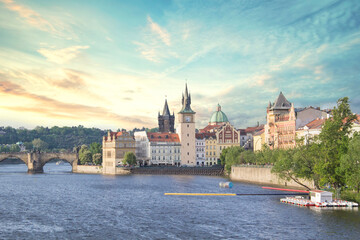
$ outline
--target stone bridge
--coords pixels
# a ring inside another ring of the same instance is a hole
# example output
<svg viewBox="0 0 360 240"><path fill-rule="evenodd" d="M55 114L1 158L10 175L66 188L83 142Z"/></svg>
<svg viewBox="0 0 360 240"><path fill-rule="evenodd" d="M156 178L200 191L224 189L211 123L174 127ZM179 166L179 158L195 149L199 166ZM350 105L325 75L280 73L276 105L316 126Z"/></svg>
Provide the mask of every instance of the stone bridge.
<svg viewBox="0 0 360 240"><path fill-rule="evenodd" d="M25 153L19 152L21 153L0 153L0 162L6 159L13 158L19 159L21 160L27 165L28 169L28 173L43 173L43 166L48 162L54 159L64 160L65 161L69 163L72 167L72 171L76 171L78 163L78 154L74 152L75 153L48 153L32 152L28 153L24 152Z"/></svg>

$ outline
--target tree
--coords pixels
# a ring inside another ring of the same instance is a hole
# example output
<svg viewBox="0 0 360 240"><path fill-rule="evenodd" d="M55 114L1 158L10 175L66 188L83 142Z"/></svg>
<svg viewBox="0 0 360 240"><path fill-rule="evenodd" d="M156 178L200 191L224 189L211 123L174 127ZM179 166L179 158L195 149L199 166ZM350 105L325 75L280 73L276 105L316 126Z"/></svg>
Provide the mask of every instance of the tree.
<svg viewBox="0 0 360 240"><path fill-rule="evenodd" d="M340 166L340 160L343 155L347 154L349 141L349 136L351 129L352 122L357 116L351 112L347 96L337 101L337 105L332 112L333 117L326 120L323 126L322 131L319 136L319 140L321 141L321 153L315 167L315 171L319 176L320 184L330 184L336 191L336 197L339 197L340 192L345 183L345 179L343 170Z"/></svg>
<svg viewBox="0 0 360 240"><path fill-rule="evenodd" d="M4 145L5 146L0 146L0 152L6 153L10 152L10 148L8 146Z"/></svg>
<svg viewBox="0 0 360 240"><path fill-rule="evenodd" d="M26 150L29 150L33 149L33 145L32 142L25 142L23 143L24 145Z"/></svg>
<svg viewBox="0 0 360 240"><path fill-rule="evenodd" d="M229 148L224 148L226 149L222 149L220 156L221 165L224 166L226 162L225 160L226 156L226 154Z"/></svg>
<svg viewBox="0 0 360 240"><path fill-rule="evenodd" d="M246 151L241 147L234 146L232 147L226 148L225 153L225 168L228 173L230 173L231 169L232 166L236 164L240 164L240 154L244 151Z"/></svg>
<svg viewBox="0 0 360 240"><path fill-rule="evenodd" d="M134 153L132 152L126 152L123 160L123 164L134 165L136 164L136 157Z"/></svg>
<svg viewBox="0 0 360 240"><path fill-rule="evenodd" d="M356 190L358 194L360 190L360 136L356 136L350 141L349 146L348 153L343 155L341 158L340 166L342 170L345 174L345 182L348 187L355 190Z"/></svg>
<svg viewBox="0 0 360 240"><path fill-rule="evenodd" d="M11 145L9 150L11 151L9 152L15 153L16 152L20 152L20 148L17 144L13 144Z"/></svg>
<svg viewBox="0 0 360 240"><path fill-rule="evenodd" d="M102 152L102 148L101 144L97 142L93 142L92 144L91 142L89 149L92 154L93 155L99 153L101 154Z"/></svg>
<svg viewBox="0 0 360 240"><path fill-rule="evenodd" d="M37 138L33 140L32 143L33 147L38 150L44 150L48 149L48 144L40 139L41 138Z"/></svg>
<svg viewBox="0 0 360 240"><path fill-rule="evenodd" d="M91 162L92 162L92 155L87 146L86 145L82 145L79 151L79 156L80 164L84 165L85 164Z"/></svg>
<svg viewBox="0 0 360 240"><path fill-rule="evenodd" d="M92 160L95 165L101 165L102 161L102 154L100 153L96 153L92 155Z"/></svg>

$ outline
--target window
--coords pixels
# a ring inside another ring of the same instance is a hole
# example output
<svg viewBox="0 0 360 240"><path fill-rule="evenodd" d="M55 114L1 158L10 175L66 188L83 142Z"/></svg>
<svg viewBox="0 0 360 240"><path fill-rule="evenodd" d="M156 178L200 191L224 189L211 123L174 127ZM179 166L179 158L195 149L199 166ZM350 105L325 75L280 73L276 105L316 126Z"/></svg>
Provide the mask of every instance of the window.
<svg viewBox="0 0 360 240"><path fill-rule="evenodd" d="M189 137L189 134L186 135Z"/></svg>
<svg viewBox="0 0 360 240"><path fill-rule="evenodd" d="M111 156L111 151L107 151L107 157L110 158Z"/></svg>
<svg viewBox="0 0 360 240"><path fill-rule="evenodd" d="M189 127L189 124L187 124L187 127Z"/></svg>
<svg viewBox="0 0 360 240"><path fill-rule="evenodd" d="M187 143L187 146L189 146L189 143Z"/></svg>
<svg viewBox="0 0 360 240"><path fill-rule="evenodd" d="M189 152L187 152L187 155L189 155Z"/></svg>

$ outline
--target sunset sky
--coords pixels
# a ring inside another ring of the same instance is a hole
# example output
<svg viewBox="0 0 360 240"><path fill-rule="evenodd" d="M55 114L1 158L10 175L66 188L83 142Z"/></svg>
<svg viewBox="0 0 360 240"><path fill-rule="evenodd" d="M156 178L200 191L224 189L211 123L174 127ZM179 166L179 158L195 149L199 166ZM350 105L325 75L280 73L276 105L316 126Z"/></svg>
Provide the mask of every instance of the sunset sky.
<svg viewBox="0 0 360 240"><path fill-rule="evenodd" d="M197 112L197 128L204 127L219 102L232 124L241 128L265 122L266 110L269 100L274 101L281 90L294 107L317 106L331 109L340 97L349 96L353 112L360 113L360 1L239 1L184 1L157 0L105 1L0 0L0 126L24 127L31 128L38 126L82 126L109 129L143 127L157 127L157 114L163 107L166 95L172 112L180 111L181 97L186 80L192 97L192 109Z"/></svg>

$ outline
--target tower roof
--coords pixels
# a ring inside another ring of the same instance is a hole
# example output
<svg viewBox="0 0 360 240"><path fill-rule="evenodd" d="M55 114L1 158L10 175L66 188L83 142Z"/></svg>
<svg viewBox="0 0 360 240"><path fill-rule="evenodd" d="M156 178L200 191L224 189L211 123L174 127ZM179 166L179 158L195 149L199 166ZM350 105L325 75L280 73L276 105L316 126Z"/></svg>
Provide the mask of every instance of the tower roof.
<svg viewBox="0 0 360 240"><path fill-rule="evenodd" d="M289 109L291 108L291 104L285 97L281 91L279 95L277 98L274 103L271 107L271 109L276 110L285 109Z"/></svg>
<svg viewBox="0 0 360 240"><path fill-rule="evenodd" d="M163 110L162 116L170 116L171 115L169 109L167 102L167 99L165 99L165 104Z"/></svg>
<svg viewBox="0 0 360 240"><path fill-rule="evenodd" d="M187 85L186 83L185 90L185 96L183 93L182 100L182 108L180 112L181 113L195 113L191 108L191 96L189 92L188 91Z"/></svg>

